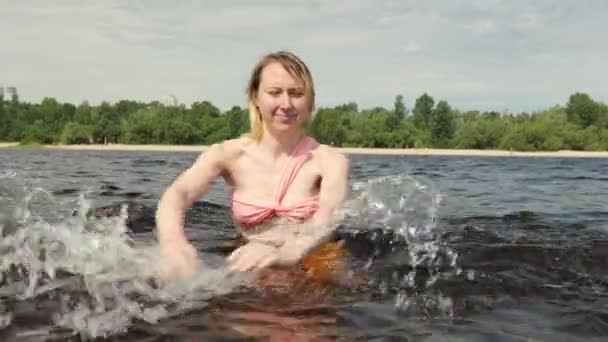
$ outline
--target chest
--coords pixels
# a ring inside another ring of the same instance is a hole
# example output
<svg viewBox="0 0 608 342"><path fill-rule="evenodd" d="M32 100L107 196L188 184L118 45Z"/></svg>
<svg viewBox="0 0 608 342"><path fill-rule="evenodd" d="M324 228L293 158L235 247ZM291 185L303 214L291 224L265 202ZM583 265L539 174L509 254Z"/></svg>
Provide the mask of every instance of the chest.
<svg viewBox="0 0 608 342"><path fill-rule="evenodd" d="M319 162L313 157L302 162L295 168L296 163L287 159L281 162L271 163L260 158L245 156L231 165L230 170L230 179L234 190L248 195L265 199L275 199L282 188L285 192L282 203L287 204L294 203L318 193L321 180L321 172Z"/></svg>

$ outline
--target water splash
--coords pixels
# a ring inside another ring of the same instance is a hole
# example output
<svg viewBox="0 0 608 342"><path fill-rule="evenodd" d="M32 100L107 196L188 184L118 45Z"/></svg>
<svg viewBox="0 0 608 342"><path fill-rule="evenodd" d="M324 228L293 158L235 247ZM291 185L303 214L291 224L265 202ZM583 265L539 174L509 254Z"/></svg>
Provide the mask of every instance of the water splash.
<svg viewBox="0 0 608 342"><path fill-rule="evenodd" d="M0 194L0 298L10 298L19 302L49 300L56 302L52 322L55 326L67 328L82 336L91 337L107 336L123 332L136 320L154 324L160 320L196 307L205 306L207 299L214 295L227 293L240 284L242 280L228 274L221 268L214 268L209 265L203 265L204 270L197 278L182 282L163 282L158 279L155 264L158 252L153 241L137 238L131 235L126 224L128 208L124 205L119 216L101 218L88 215L92 205L84 193L79 195L76 207L66 210L63 203L42 188L28 188L14 179L9 182L5 176ZM54 215L54 220L48 219L32 205L35 199L45 203L46 207L56 208L56 212L74 212L78 215ZM14 315L9 310L0 314L0 327L9 325Z"/></svg>
<svg viewBox="0 0 608 342"><path fill-rule="evenodd" d="M441 240L442 227L438 225L438 212L444 196L428 179L404 175L375 178L355 183L353 187L353 195L346 205L345 217L351 225L373 232L372 239L378 239L384 236L391 236L388 242L392 247L392 254L403 255L398 264L408 266L403 273L394 272L385 278L371 279L372 285L378 288L382 294L395 293L395 307L400 311L408 313L422 312L426 316L433 310L440 315L452 316L452 300L441 293L435 286L438 280L450 278L462 272L457 265L458 253ZM365 267L369 268L386 260L373 260L380 253L375 253Z"/></svg>

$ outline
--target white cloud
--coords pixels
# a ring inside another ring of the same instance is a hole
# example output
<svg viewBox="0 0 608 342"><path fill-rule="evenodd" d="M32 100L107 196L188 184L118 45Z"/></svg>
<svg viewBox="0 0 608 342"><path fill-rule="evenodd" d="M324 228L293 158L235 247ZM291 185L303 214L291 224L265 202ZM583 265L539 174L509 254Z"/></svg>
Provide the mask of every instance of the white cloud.
<svg viewBox="0 0 608 342"><path fill-rule="evenodd" d="M413 54L419 52L421 48L420 47L417 43L411 42L410 42L404 47L404 51L409 54Z"/></svg>
<svg viewBox="0 0 608 342"><path fill-rule="evenodd" d="M173 2L163 1L55 1L52 5L42 1L4 2L0 10L0 30L3 34L0 50L0 84L17 86L22 99L36 102L49 95L74 104L86 99L94 103L125 98L148 101L173 93L183 103L208 99L222 108L244 104L244 87L251 67L262 54L279 49L289 49L301 55L313 71L321 105L332 105L354 100L362 107L383 105L390 106L396 94L404 94L411 104L423 91L461 107L502 110L506 106L513 109L564 103L571 91L587 91L596 99L608 102L606 84L608 46L597 43L604 40L606 1L593 1L582 7L571 1L463 1L441 0L426 2L389 0L291 1L282 0Z"/></svg>
<svg viewBox="0 0 608 342"><path fill-rule="evenodd" d="M477 34L483 35L484 34L488 34L496 32L496 25L492 20L484 19L485 20L481 20L471 23L469 23L465 25L465 29L472 33Z"/></svg>
<svg viewBox="0 0 608 342"><path fill-rule="evenodd" d="M530 14L525 14L519 17L514 23L514 27L518 29L526 31L529 30L539 29L542 25L542 18L538 14L532 13L528 13Z"/></svg>

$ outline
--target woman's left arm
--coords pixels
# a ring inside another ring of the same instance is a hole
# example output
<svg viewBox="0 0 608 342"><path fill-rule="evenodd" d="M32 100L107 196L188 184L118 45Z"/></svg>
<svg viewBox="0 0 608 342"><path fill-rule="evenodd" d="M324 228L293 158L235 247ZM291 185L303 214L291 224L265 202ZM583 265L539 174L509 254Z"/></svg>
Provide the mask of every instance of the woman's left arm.
<svg viewBox="0 0 608 342"><path fill-rule="evenodd" d="M259 267L265 267L269 265L293 265L325 243L331 238L337 226L337 221L339 221L339 210L343 207L348 191L349 160L343 154L331 150L321 159L322 167L322 178L319 196L319 206L317 211L311 219L297 227L298 234L279 247L277 255L266 262L260 263Z"/></svg>

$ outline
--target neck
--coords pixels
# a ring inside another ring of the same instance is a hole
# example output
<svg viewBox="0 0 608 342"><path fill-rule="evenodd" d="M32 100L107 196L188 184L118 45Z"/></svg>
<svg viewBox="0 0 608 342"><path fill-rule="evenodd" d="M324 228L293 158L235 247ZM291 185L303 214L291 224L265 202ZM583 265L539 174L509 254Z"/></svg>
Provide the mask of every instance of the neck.
<svg viewBox="0 0 608 342"><path fill-rule="evenodd" d="M270 152L275 159L285 154L290 155L296 146L304 136L304 133L299 131L295 134L291 132L285 132L285 134L281 134L265 130L259 143L264 149Z"/></svg>

